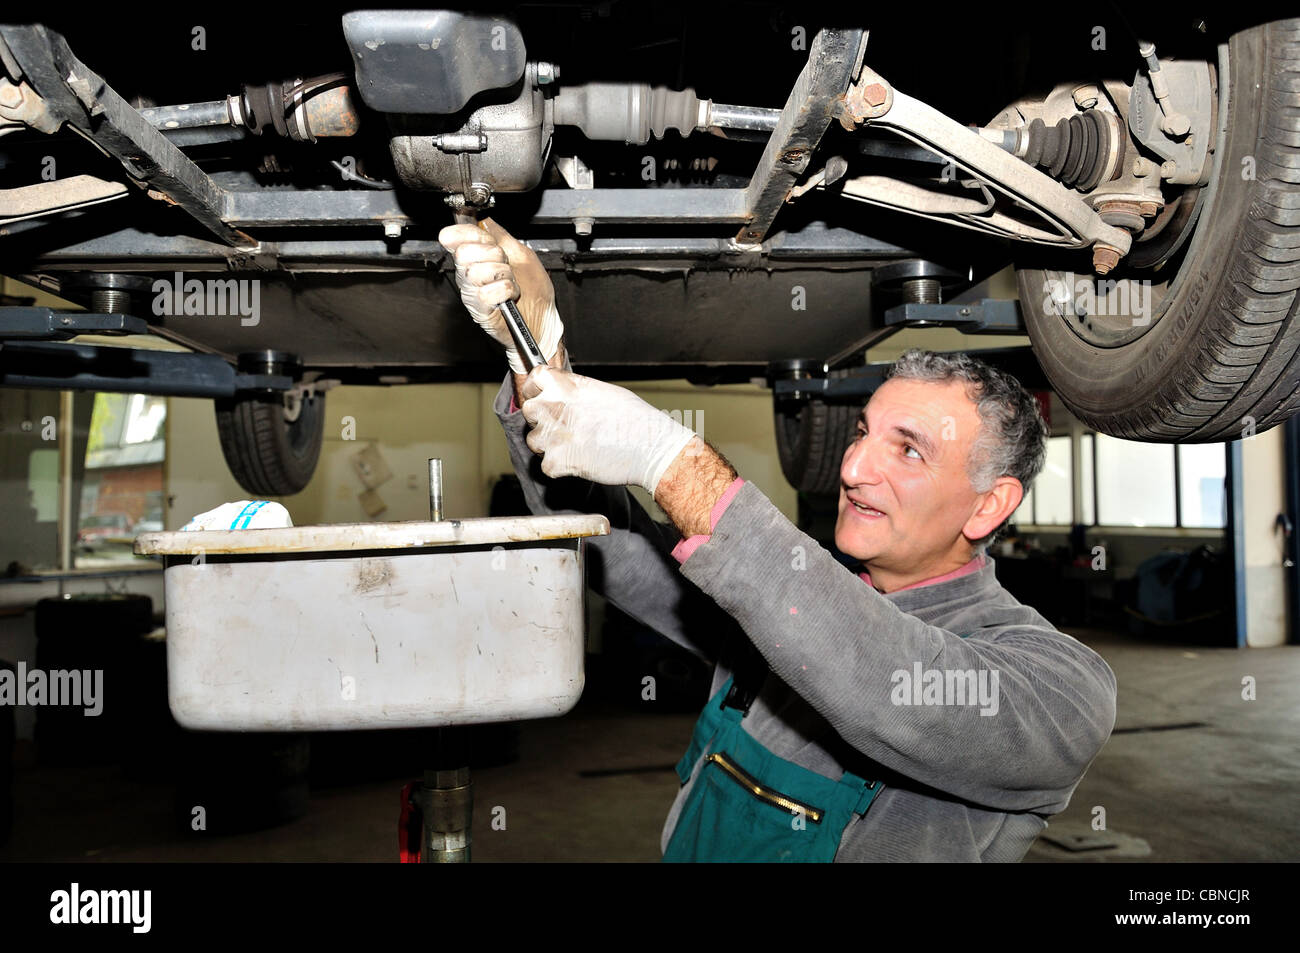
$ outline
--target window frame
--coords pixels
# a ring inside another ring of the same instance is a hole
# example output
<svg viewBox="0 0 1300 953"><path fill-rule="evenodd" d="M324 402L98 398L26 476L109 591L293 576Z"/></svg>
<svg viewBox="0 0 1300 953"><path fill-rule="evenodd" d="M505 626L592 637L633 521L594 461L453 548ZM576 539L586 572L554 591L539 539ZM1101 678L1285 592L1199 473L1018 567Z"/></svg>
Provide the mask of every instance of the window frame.
<svg viewBox="0 0 1300 953"><path fill-rule="evenodd" d="M1097 432L1076 423L1068 431L1050 433L1049 438L1071 437L1071 497L1074 522L1083 524L1087 530L1096 530L1121 535L1221 537L1226 531L1227 521L1221 527L1189 526L1184 525L1181 477L1183 466L1181 444L1172 444L1174 451L1173 486L1175 526L1142 526L1102 523L1099 519L1097 448ZM1028 521L1022 522L1013 515L1012 520L1020 531L1043 533L1068 533L1072 524L1043 524L1037 522L1037 496L1032 485L1025 488L1026 501L1029 505ZM1082 485L1086 477L1089 484L1086 490L1092 497L1092 522L1083 522L1084 502ZM1084 474L1082 446L1085 440L1091 440L1091 474ZM1225 458L1225 474L1231 444L1221 444Z"/></svg>

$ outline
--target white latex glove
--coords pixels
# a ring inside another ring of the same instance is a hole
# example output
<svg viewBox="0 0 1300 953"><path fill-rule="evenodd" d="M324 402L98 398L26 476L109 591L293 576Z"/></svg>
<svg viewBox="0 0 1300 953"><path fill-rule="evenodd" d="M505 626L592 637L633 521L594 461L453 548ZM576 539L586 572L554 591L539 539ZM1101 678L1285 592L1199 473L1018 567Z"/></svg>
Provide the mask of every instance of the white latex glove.
<svg viewBox="0 0 1300 953"><path fill-rule="evenodd" d="M490 219L483 219L485 228L469 224L454 225L441 229L438 242L454 256L457 282L463 302L477 324L504 348L511 370L521 375L527 373L499 309L501 303L513 299L547 361L554 356L563 333L563 325L555 304L554 286L536 254Z"/></svg>
<svg viewBox="0 0 1300 953"><path fill-rule="evenodd" d="M282 504L266 501L250 501L244 500L224 504L212 510L199 514L183 527L182 531L222 530L258 528L289 527L293 525L287 510Z"/></svg>
<svg viewBox="0 0 1300 953"><path fill-rule="evenodd" d="M548 477L576 476L609 486L639 485L653 495L665 471L695 434L626 389L596 379L548 367L540 367L530 373L522 389L524 401L520 409L533 428L525 440L532 451L544 455L542 470Z"/></svg>

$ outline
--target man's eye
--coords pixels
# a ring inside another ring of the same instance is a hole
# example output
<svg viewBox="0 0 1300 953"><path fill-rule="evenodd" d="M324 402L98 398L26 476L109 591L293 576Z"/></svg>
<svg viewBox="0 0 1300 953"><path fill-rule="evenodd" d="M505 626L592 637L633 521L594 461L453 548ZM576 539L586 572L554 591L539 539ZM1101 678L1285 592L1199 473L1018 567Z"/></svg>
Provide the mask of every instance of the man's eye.
<svg viewBox="0 0 1300 953"><path fill-rule="evenodd" d="M905 445L905 451L910 451L915 454L916 454L915 459L922 459L922 456L919 451L916 450L916 448L910 445Z"/></svg>

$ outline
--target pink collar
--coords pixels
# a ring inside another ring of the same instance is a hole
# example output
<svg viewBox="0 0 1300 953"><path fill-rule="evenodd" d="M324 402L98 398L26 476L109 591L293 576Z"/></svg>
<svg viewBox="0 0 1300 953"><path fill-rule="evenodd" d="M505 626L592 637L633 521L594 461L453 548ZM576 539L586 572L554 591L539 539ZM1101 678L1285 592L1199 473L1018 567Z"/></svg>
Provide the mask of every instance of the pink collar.
<svg viewBox="0 0 1300 953"><path fill-rule="evenodd" d="M945 574L919 581L894 591L901 591L940 583L966 575L981 569L985 563L985 556L981 553L972 558L968 563L957 569ZM862 571L859 576L867 585L872 585L870 575Z"/></svg>

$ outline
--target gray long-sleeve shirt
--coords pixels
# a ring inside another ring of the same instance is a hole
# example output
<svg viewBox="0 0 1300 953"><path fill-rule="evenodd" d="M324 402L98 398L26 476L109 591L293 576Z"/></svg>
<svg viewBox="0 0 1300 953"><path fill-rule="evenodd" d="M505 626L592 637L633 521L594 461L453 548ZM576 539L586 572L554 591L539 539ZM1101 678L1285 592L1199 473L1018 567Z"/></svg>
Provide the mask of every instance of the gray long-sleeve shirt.
<svg viewBox="0 0 1300 953"><path fill-rule="evenodd" d="M575 478L548 479L525 441L528 426L521 411L510 412L513 379L508 374L494 405L532 513L598 512L610 518L611 535L588 540L589 582L621 611L715 664L712 693L731 677L740 639L755 646L771 670L741 727L776 755L835 780L845 771L886 784L868 812L845 829L835 861L1019 861L1051 815L1060 812L1114 727L1116 694L1115 675L1100 656L1015 599L997 582L991 557L979 570L945 581L881 595L795 526L751 483L743 483L709 536L680 566L670 553L681 537L673 527L652 519L624 487L608 487ZM697 763L690 782L679 791L663 829L665 849L701 765Z"/></svg>

